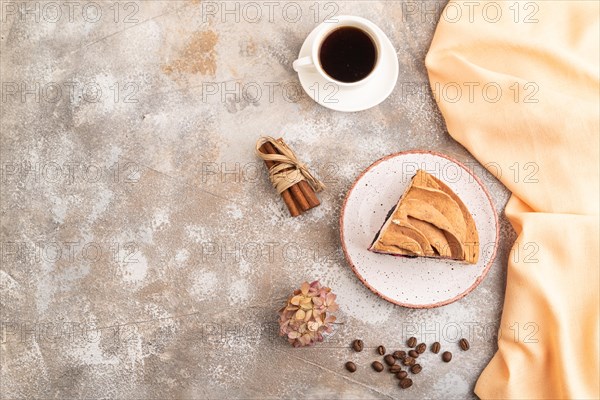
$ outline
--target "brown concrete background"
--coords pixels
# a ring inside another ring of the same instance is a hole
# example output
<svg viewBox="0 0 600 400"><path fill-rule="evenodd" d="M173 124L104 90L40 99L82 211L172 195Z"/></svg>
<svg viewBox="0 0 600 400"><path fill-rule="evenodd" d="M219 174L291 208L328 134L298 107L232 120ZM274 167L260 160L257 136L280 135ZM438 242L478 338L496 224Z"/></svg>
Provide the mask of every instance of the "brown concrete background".
<svg viewBox="0 0 600 400"><path fill-rule="evenodd" d="M501 214L501 249L487 279L465 299L437 310L409 310L387 303L362 286L345 263L338 237L338 214L347 189L364 168L386 154L409 149L428 149L446 153L470 164L486 183L498 210L502 210L510 194L449 136L428 88L424 59L444 2L385 1L238 3L154 0L129 2L82 2L61 7L61 15L47 2L2 2L0 72L2 84L1 161L2 165L0 302L1 306L0 398L116 398L120 399L215 398L472 398L475 380L493 354L505 283L504 267L514 234ZM386 32L397 50L401 72L395 91L382 105L364 112L347 114L326 110L301 93L291 65L309 31L330 13L359 15L371 19ZM293 220L269 186L264 168L253 156L254 143L261 134L282 135L328 185L319 208ZM341 308L335 334L317 348L293 349L276 334L276 311L298 283L318 277L336 291ZM428 352L422 359L423 370L410 390L401 391L392 375L373 373L369 367L379 343L396 350L412 332L429 343L438 340L456 356L449 365ZM356 355L347 346L358 336L366 342L367 350ZM462 336L470 338L473 350L462 354L455 343ZM351 376L342 368L346 360L355 360L360 369Z"/></svg>

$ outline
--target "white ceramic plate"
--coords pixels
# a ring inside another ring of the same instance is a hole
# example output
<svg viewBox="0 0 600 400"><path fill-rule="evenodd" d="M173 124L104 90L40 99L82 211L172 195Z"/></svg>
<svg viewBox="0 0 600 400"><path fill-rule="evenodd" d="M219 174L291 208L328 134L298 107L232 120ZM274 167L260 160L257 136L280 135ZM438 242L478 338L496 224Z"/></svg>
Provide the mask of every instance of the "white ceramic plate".
<svg viewBox="0 0 600 400"><path fill-rule="evenodd" d="M303 69L298 72L300 83L307 94L315 101L325 107L336 111L353 112L365 110L375 106L384 101L392 92L396 84L399 72L399 65L396 51L389 39L382 30L373 23L369 22L382 38L381 72L367 81L364 85L353 87L338 86L328 81L315 71L308 69ZM313 38L319 27L317 27L306 38L299 53L299 59L309 55Z"/></svg>
<svg viewBox="0 0 600 400"><path fill-rule="evenodd" d="M481 282L487 273L496 254L499 233L498 218L489 194L483 183L462 164L442 154L422 151L412 151L389 155L374 163L361 174L347 195L340 218L340 232L343 249L347 260L359 279L376 294L393 303L410 308L429 308L449 304L467 295ZM463 201L473 216L479 233L480 247L479 262L475 265L463 264L455 261L424 258L407 258L373 253L368 250L376 234L383 224L389 211L393 208L409 184L417 169L422 169L446 183Z"/></svg>

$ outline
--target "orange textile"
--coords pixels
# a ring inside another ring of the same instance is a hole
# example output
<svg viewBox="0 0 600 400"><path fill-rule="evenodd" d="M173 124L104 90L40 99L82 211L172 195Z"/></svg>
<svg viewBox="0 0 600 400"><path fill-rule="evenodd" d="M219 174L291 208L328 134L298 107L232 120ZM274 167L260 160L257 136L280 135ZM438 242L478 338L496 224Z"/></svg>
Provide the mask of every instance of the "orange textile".
<svg viewBox="0 0 600 400"><path fill-rule="evenodd" d="M481 398L555 399L600 399L599 366L600 321L599 274L599 230L600 74L599 70L600 10L598 1L450 1L442 14L426 60L431 86L450 134L494 174L513 192L505 211L518 235L508 262L507 285L497 352L478 380L475 391Z"/></svg>

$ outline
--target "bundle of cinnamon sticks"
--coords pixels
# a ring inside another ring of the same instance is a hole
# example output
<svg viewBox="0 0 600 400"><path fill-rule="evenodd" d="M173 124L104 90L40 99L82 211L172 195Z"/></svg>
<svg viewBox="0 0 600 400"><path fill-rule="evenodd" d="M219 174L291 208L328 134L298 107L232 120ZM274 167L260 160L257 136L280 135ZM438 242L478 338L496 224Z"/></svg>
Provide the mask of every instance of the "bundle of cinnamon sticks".
<svg viewBox="0 0 600 400"><path fill-rule="evenodd" d="M316 195L315 190L311 184L306 180L302 178L300 180L281 192L281 196L293 218L321 204ZM294 155L281 138L276 140L268 138L258 149L258 154L263 158L268 169L271 173L275 167L277 167L280 163L276 161L264 159L261 154L271 155L273 154L282 155L282 152L276 147L283 147L289 150L292 159L296 161ZM293 167L282 170L284 172L294 171ZM317 180L318 184L320 185L319 189L324 186ZM275 147L274 143L279 146ZM300 173L299 170L294 172Z"/></svg>

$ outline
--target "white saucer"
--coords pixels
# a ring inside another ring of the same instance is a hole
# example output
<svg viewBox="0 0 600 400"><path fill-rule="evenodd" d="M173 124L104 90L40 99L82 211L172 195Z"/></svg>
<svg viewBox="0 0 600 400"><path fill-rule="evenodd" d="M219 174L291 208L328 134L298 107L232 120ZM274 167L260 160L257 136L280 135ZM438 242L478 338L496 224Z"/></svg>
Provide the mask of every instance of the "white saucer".
<svg viewBox="0 0 600 400"><path fill-rule="evenodd" d="M399 72L399 65L395 50L390 40L380 28L373 24L373 29L381 35L383 47L380 62L382 67L376 76L372 76L364 85L353 87L343 87L327 81L315 71L308 69L303 69L298 72L300 82L305 92L320 105L333 110L345 112L353 112L365 110L375 106L384 101L392 92L396 84ZM316 27L308 36L304 42L298 56L299 59L310 55L310 46L319 27Z"/></svg>
<svg viewBox="0 0 600 400"><path fill-rule="evenodd" d="M382 298L398 305L414 308L431 308L451 303L467 295L484 279L492 264L498 247L499 227L497 215L489 194L482 181L459 162L439 153L423 151L411 151L387 156L374 163L362 173L348 193L340 216L340 232L342 245L347 261L361 282ZM462 264L454 261L428 258L405 258L373 253L368 249L383 222L406 188L415 172L420 168L432 174L447 184L463 201L474 218L479 235L480 255L476 265Z"/></svg>

